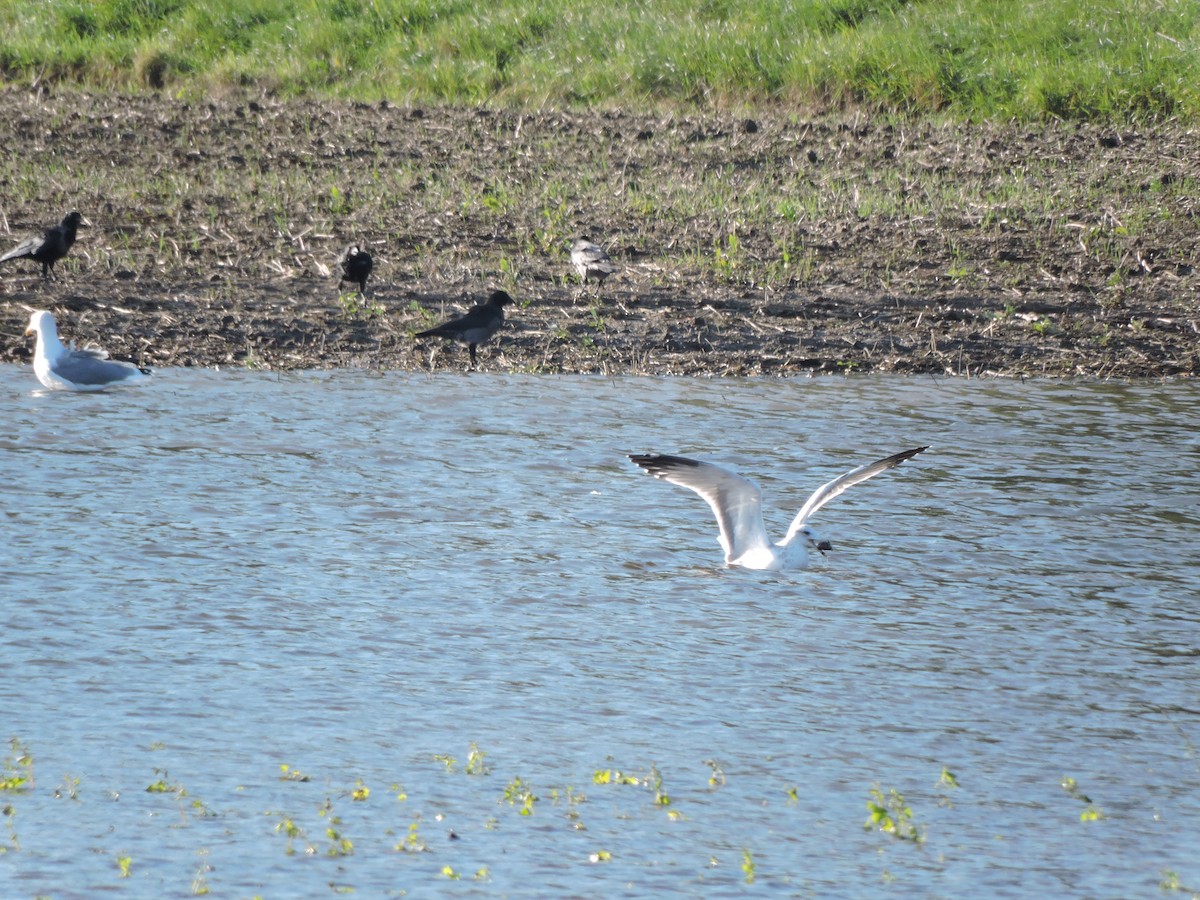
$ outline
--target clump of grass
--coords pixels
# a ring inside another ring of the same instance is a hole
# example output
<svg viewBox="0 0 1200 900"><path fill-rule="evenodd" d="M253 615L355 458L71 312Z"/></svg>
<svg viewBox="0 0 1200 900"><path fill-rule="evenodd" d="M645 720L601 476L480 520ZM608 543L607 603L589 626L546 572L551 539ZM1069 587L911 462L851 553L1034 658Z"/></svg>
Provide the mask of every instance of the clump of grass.
<svg viewBox="0 0 1200 900"><path fill-rule="evenodd" d="M370 320L381 315L386 311L380 304L369 301L357 292L339 293L339 303L346 318L351 319L362 318Z"/></svg>
<svg viewBox="0 0 1200 900"><path fill-rule="evenodd" d="M626 12L594 4L472 0L450 6L343 0L337 3L291 5L255 0L121 0L111 3L78 1L54 4L8 4L0 12L0 70L10 78L47 79L129 90L168 90L198 95L218 88L254 86L292 96L312 93L373 101L383 94L423 102L586 106L644 104L688 106L777 103L805 106L866 103L904 111L946 111L965 117L1141 120L1200 114L1194 24L1200 16L1200 0L1145 5L1137 0L1029 0L908 3L904 0L751 0L743 3L664 0Z"/></svg>

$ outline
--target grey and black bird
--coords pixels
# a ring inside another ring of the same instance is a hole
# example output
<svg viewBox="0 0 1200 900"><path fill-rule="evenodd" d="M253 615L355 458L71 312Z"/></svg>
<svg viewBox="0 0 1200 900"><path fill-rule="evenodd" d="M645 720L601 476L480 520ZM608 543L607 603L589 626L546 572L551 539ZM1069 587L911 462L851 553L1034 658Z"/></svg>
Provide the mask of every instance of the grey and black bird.
<svg viewBox="0 0 1200 900"><path fill-rule="evenodd" d="M356 245L351 245L345 252L339 260L342 274L339 280L339 286L346 281L358 283L360 288L360 292L365 294L366 281L373 268L373 260L370 254Z"/></svg>
<svg viewBox="0 0 1200 900"><path fill-rule="evenodd" d="M486 302L474 306L463 315L415 335L416 338L443 337L468 346L472 366L476 363L476 346L486 343L500 328L504 322L503 307L514 302L504 290L495 290Z"/></svg>
<svg viewBox="0 0 1200 900"><path fill-rule="evenodd" d="M56 262L64 257L75 242L78 227L87 227L91 224L78 211L72 211L57 225L46 230L43 236L30 238L0 256L0 262L18 259L29 258L41 263L44 278L48 278Z"/></svg>
<svg viewBox="0 0 1200 900"><path fill-rule="evenodd" d="M585 238L578 238L572 244L570 252L570 261L584 283L593 280L600 284L610 275L618 271L618 267L611 260L607 252L601 247Z"/></svg>

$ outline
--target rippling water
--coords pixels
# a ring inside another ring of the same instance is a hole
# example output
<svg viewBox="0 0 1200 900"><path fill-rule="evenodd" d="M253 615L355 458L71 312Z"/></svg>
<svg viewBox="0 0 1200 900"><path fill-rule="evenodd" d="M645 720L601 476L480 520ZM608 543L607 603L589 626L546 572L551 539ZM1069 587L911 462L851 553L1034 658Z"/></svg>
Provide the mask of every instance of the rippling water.
<svg viewBox="0 0 1200 900"><path fill-rule="evenodd" d="M0 896L90 897L111 889L131 895L317 896L352 887L363 897L437 893L531 895L740 894L748 888L809 896L864 896L890 884L913 896L1155 896L1165 871L1200 887L1194 811L1199 794L1200 392L1194 384L1075 384L856 378L784 381L161 371L149 387L97 395L41 394L27 368L0 366L0 477L4 484L0 709L10 745L1 780L33 771L33 787L0 792ZM781 533L811 489L852 466L924 442L931 451L832 502L813 522L836 549L805 572L783 575L723 569L710 514L695 495L645 476L623 457L629 451L683 452L731 463L762 484L772 530ZM920 844L864 827L873 790L901 793ZM594 784L595 772L615 771L638 784Z"/></svg>

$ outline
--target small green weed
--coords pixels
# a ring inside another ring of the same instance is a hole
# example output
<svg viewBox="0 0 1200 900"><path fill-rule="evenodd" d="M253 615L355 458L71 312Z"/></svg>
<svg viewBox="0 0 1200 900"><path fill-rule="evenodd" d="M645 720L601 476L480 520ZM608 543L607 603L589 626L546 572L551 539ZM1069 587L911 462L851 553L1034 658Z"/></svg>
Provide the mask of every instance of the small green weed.
<svg viewBox="0 0 1200 900"><path fill-rule="evenodd" d="M1043 316L1030 324L1030 329L1040 336L1045 336L1053 333L1057 330L1053 321L1048 317Z"/></svg>
<svg viewBox="0 0 1200 900"><path fill-rule="evenodd" d="M736 234L730 233L725 238L724 247L719 240L714 248L713 265L717 275L721 279L727 281L735 281L736 274L745 261L739 240Z"/></svg>
<svg viewBox="0 0 1200 900"><path fill-rule="evenodd" d="M368 302L359 292L339 293L339 302L346 317L351 318L362 317L368 319L383 315L386 311L380 304Z"/></svg>
<svg viewBox="0 0 1200 900"><path fill-rule="evenodd" d="M401 852L410 853L419 853L428 851L428 847L419 830L421 822L420 815L408 826L407 834L400 842L396 844L394 849Z"/></svg>
<svg viewBox="0 0 1200 900"><path fill-rule="evenodd" d="M275 832L284 835L287 840L285 852L289 856L294 855L295 851L294 842L298 840L303 840L305 835L303 829L295 823L293 819L287 816L281 816L280 820L275 826Z"/></svg>
<svg viewBox="0 0 1200 900"><path fill-rule="evenodd" d="M869 830L877 830L891 835L899 839L920 843L924 840L922 831L914 820L912 810L906 803L903 795L892 787L886 794L878 787L871 789L871 799L866 803L870 814L863 827Z"/></svg>
<svg viewBox="0 0 1200 900"><path fill-rule="evenodd" d="M19 738L15 737L10 740L10 752L5 758L3 764L3 772L0 776L0 791L13 792L20 792L32 787L34 783L33 758L27 746L22 743Z"/></svg>
<svg viewBox="0 0 1200 900"><path fill-rule="evenodd" d="M210 889L207 882L207 873L211 871L213 867L209 864L207 859L209 850L204 849L197 851L201 858L197 871L192 880L190 891L193 896L202 896L210 893Z"/></svg>
<svg viewBox="0 0 1200 900"><path fill-rule="evenodd" d="M709 759L704 762L710 769L710 775L708 779L708 784L710 788L714 788L726 785L726 776L723 769L716 759Z"/></svg>
<svg viewBox="0 0 1200 900"><path fill-rule="evenodd" d="M639 777L625 774L619 770L606 769L604 770L596 770L593 775L593 783L599 785L615 784L636 785L640 783Z"/></svg>
<svg viewBox="0 0 1200 900"><path fill-rule="evenodd" d="M749 849L743 848L741 868L744 874L744 881L748 884L753 884L756 877L756 866L752 855Z"/></svg>
<svg viewBox="0 0 1200 900"><path fill-rule="evenodd" d="M187 791L180 784L168 782L168 771L164 769L153 768L154 773L158 776L156 780L149 784L144 790L149 793L174 793L181 797L187 796Z"/></svg>
<svg viewBox="0 0 1200 900"><path fill-rule="evenodd" d="M1085 808L1080 813L1079 817L1081 822L1089 822L1103 819L1107 817L1098 806L1079 787L1075 779L1066 775L1060 783L1064 791L1075 800L1085 804Z"/></svg>
<svg viewBox="0 0 1200 900"><path fill-rule="evenodd" d="M539 799L519 777L515 777L505 788L501 801L514 806L520 806L519 815L528 816L532 815L535 803Z"/></svg>
<svg viewBox="0 0 1200 900"><path fill-rule="evenodd" d="M327 823L325 834L330 843L326 850L326 854L330 856L345 856L352 855L354 851L354 843L341 832L342 818L333 814L332 801L328 797L318 812L318 815L326 819Z"/></svg>
<svg viewBox="0 0 1200 900"><path fill-rule="evenodd" d="M485 760L487 753L481 750L473 741L469 747L467 762L465 768L465 772L469 775L483 776L491 773L491 768L487 764Z"/></svg>
<svg viewBox="0 0 1200 900"><path fill-rule="evenodd" d="M1189 887L1182 884L1180 877L1174 870L1164 869L1161 874L1159 885L1160 890L1165 891L1177 892L1189 894L1193 899L1200 897L1200 887Z"/></svg>

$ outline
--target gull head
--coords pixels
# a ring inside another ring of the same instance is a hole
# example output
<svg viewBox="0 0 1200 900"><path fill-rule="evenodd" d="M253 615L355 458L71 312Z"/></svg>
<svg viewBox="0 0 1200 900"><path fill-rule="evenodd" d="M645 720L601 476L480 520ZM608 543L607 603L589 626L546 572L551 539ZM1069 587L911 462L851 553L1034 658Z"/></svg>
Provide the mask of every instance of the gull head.
<svg viewBox="0 0 1200 900"><path fill-rule="evenodd" d="M36 335L49 337L57 335L56 323L52 314L46 311L34 311L31 315L30 321L25 331L26 335L36 334Z"/></svg>
<svg viewBox="0 0 1200 900"><path fill-rule="evenodd" d="M820 540L809 526L804 526L799 532L807 547L824 555L827 551L832 551L832 544L827 540Z"/></svg>

